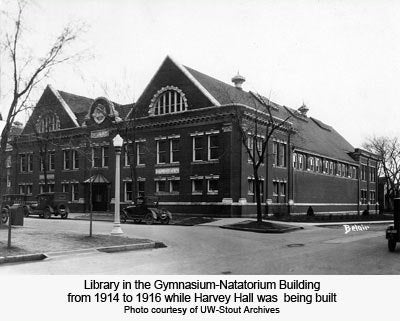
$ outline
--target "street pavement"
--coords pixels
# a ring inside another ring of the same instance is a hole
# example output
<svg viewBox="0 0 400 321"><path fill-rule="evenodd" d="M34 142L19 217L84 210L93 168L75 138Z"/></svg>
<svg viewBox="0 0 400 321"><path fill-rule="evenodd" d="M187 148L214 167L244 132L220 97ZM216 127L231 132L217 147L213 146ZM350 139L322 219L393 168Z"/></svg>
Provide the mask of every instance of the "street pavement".
<svg viewBox="0 0 400 321"><path fill-rule="evenodd" d="M378 224L362 223L370 228L366 231L349 232L345 234L344 226L338 225L319 227L308 224L303 225L304 229L283 234L273 234L246 232L219 228L220 225L231 224L245 219L242 218L231 218L194 226L178 226L131 224L121 225L126 236L137 238L144 238L165 243L167 247L163 248L113 253L90 253L59 255L37 262L0 265L0 274L187 274L396 274L400 274L400 244L396 253L389 253L384 235L386 226L390 223ZM25 227L64 233L70 231L77 233L88 233L89 221L52 219L48 220L29 218L25 220ZM112 223L95 221L94 226L94 233L109 234L112 228Z"/></svg>

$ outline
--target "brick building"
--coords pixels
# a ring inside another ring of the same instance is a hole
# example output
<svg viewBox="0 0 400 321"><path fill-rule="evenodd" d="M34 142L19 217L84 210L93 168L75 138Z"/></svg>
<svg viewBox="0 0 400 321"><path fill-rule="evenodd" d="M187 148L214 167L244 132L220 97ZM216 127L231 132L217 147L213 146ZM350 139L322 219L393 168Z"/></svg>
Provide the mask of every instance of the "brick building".
<svg viewBox="0 0 400 321"><path fill-rule="evenodd" d="M91 99L59 91L48 85L20 137L14 141L14 154L13 189L17 192L35 195L44 190L69 192L72 211L87 211L91 180L94 210L112 210L114 195L114 177L115 161L112 139L118 132L126 142L121 160L121 199L125 204L131 201L136 187L139 194L157 194L162 204L174 212L185 213L211 214L217 216L238 216L255 214L255 191L253 170L246 149L242 143L241 129L250 128L256 119L262 129L267 127L271 116L277 120L286 120L269 141L267 154L259 170L263 207L270 213L286 212L303 213L311 206L315 212L359 212L376 207L377 184L377 159L375 155L353 147L329 125L307 115L308 108L304 105L295 110L269 101L264 97L240 88L245 79L239 75L233 78L234 85L230 85L182 65L167 57L162 64L134 106L116 104L103 97ZM264 139L263 135L253 133L254 139Z"/></svg>

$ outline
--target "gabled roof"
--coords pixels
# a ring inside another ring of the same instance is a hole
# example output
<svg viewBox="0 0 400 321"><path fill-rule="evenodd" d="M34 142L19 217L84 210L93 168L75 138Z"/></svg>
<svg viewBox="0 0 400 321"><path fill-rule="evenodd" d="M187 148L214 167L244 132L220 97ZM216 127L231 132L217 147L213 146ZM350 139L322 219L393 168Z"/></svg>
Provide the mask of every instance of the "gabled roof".
<svg viewBox="0 0 400 321"><path fill-rule="evenodd" d="M267 109L263 101L268 103L272 106L271 111L274 116L283 120L290 116L288 121L293 124L294 129L296 133L293 137L292 141L296 149L348 162L355 162L350 153L354 152L354 147L348 142L334 129L320 120L302 115L296 110L277 104L260 95L240 89L209 76L187 66L183 66L207 91L211 95L222 105L227 104L242 104L265 111Z"/></svg>

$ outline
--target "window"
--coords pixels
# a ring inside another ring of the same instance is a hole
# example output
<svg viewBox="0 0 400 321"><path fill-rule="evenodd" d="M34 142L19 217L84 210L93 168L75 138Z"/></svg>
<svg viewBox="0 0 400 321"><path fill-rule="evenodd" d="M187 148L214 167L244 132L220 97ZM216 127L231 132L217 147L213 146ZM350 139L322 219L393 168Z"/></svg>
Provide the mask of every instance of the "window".
<svg viewBox="0 0 400 321"><path fill-rule="evenodd" d="M319 173L321 172L321 159L319 158L315 158L315 171Z"/></svg>
<svg viewBox="0 0 400 321"><path fill-rule="evenodd" d="M329 164L327 160L323 160L323 173L324 173L328 174L329 172L329 168L328 170Z"/></svg>
<svg viewBox="0 0 400 321"><path fill-rule="evenodd" d="M374 167L370 167L369 169L370 175L370 182L376 182L376 172Z"/></svg>
<svg viewBox="0 0 400 321"><path fill-rule="evenodd" d="M254 179L250 178L248 178L248 194L253 195L254 193Z"/></svg>
<svg viewBox="0 0 400 321"><path fill-rule="evenodd" d="M102 152L102 167L108 167L109 163L109 148L108 146L104 146L101 148Z"/></svg>
<svg viewBox="0 0 400 321"><path fill-rule="evenodd" d="M207 193L210 194L218 194L218 179L216 178L210 178L212 179L207 179Z"/></svg>
<svg viewBox="0 0 400 321"><path fill-rule="evenodd" d="M366 204L368 203L367 198L367 190L361 190L361 204Z"/></svg>
<svg viewBox="0 0 400 321"><path fill-rule="evenodd" d="M179 163L180 159L179 158L179 139L171 139L170 142L170 163Z"/></svg>
<svg viewBox="0 0 400 321"><path fill-rule="evenodd" d="M177 113L185 111L188 107L186 98L183 92L179 88L172 86L167 86L158 91L153 97L151 102L150 109L151 113L155 115L161 115L166 114Z"/></svg>
<svg viewBox="0 0 400 321"><path fill-rule="evenodd" d="M69 192L69 184L67 183L63 183L62 186L62 192Z"/></svg>
<svg viewBox="0 0 400 321"><path fill-rule="evenodd" d="M78 183L75 183L71 184L71 190L72 202L78 202L79 200L79 185Z"/></svg>
<svg viewBox="0 0 400 321"><path fill-rule="evenodd" d="M167 141L165 140L157 140L157 164L163 164L167 163Z"/></svg>
<svg viewBox="0 0 400 321"><path fill-rule="evenodd" d="M25 191L27 195L32 195L33 191L33 186L32 184L28 184L26 185L26 189Z"/></svg>
<svg viewBox="0 0 400 321"><path fill-rule="evenodd" d="M338 163L337 164L337 174L338 176L342 176L342 164Z"/></svg>
<svg viewBox="0 0 400 321"><path fill-rule="evenodd" d="M279 182L274 181L273 184L273 203L279 203Z"/></svg>
<svg viewBox="0 0 400 321"><path fill-rule="evenodd" d="M145 165L145 143L143 142L138 142L136 143L137 161L137 165Z"/></svg>
<svg viewBox="0 0 400 321"><path fill-rule="evenodd" d="M273 165L277 166L278 164L278 144L275 140L273 143L272 149L273 159Z"/></svg>
<svg viewBox="0 0 400 321"><path fill-rule="evenodd" d="M48 154L49 154L48 157L49 161L48 159L48 170L50 171L54 171L55 169L55 151L49 151Z"/></svg>
<svg viewBox="0 0 400 321"><path fill-rule="evenodd" d="M286 182L281 182L280 185L280 190L279 188L280 196L280 202L282 203L286 203L286 184L287 186Z"/></svg>
<svg viewBox="0 0 400 321"><path fill-rule="evenodd" d="M303 155L299 154L298 153L299 168L301 170L305 169L304 168L304 159Z"/></svg>
<svg viewBox="0 0 400 321"><path fill-rule="evenodd" d="M32 172L33 170L33 155L34 154L31 153L27 154L27 168L28 172Z"/></svg>
<svg viewBox="0 0 400 321"><path fill-rule="evenodd" d="M138 195L140 196L144 196L145 194L145 181L143 180L139 180L138 183Z"/></svg>
<svg viewBox="0 0 400 321"><path fill-rule="evenodd" d="M193 161L202 161L203 159L203 137L193 137Z"/></svg>
<svg viewBox="0 0 400 321"><path fill-rule="evenodd" d="M72 153L72 159L73 169L79 169L79 155L77 150L73 150Z"/></svg>
<svg viewBox="0 0 400 321"><path fill-rule="evenodd" d="M175 179L170 181L170 192L173 193L179 193L180 183L181 182L177 179Z"/></svg>
<svg viewBox="0 0 400 321"><path fill-rule="evenodd" d="M195 194L202 194L203 190L203 179L192 179L192 193Z"/></svg>
<svg viewBox="0 0 400 321"><path fill-rule="evenodd" d="M25 185L19 185L19 194L25 194Z"/></svg>
<svg viewBox="0 0 400 321"><path fill-rule="evenodd" d="M219 156L218 153L219 148L218 135L209 135L208 138L208 160L214 160L218 159Z"/></svg>
<svg viewBox="0 0 400 321"><path fill-rule="evenodd" d="M100 147L97 146L92 148L92 161L93 167L101 167L102 163L101 158L101 151Z"/></svg>
<svg viewBox="0 0 400 321"><path fill-rule="evenodd" d="M351 168L351 177L355 179L359 178L358 177L357 172L357 167L353 166Z"/></svg>
<svg viewBox="0 0 400 321"><path fill-rule="evenodd" d="M63 150L63 169L65 170L70 169L70 150Z"/></svg>
<svg viewBox="0 0 400 321"><path fill-rule="evenodd" d="M20 172L25 172L27 171L27 167L26 154L20 154Z"/></svg>
<svg viewBox="0 0 400 321"><path fill-rule="evenodd" d="M49 192L53 193L55 189L53 188L55 188L55 184L54 183L50 183L49 185L48 183L48 192Z"/></svg>
<svg viewBox="0 0 400 321"><path fill-rule="evenodd" d="M131 182L125 182L124 185L124 198L125 202L132 202L133 200L133 183Z"/></svg>
<svg viewBox="0 0 400 321"><path fill-rule="evenodd" d="M376 202L376 195L375 191L370 191L370 199L369 203L371 204L375 204Z"/></svg>
<svg viewBox="0 0 400 321"><path fill-rule="evenodd" d="M286 167L286 144L282 143L279 143L278 148L279 149L278 166L285 167Z"/></svg>
<svg viewBox="0 0 400 321"><path fill-rule="evenodd" d="M366 181L366 177L367 177L366 175L367 167L364 165L362 165L361 170L361 180Z"/></svg>
<svg viewBox="0 0 400 321"><path fill-rule="evenodd" d="M333 161L329 161L329 173L330 175L334 175L334 165Z"/></svg>
<svg viewBox="0 0 400 321"><path fill-rule="evenodd" d="M168 185L166 180L158 180L160 181L156 181L156 192L159 193L168 193L169 191Z"/></svg>
<svg viewBox="0 0 400 321"><path fill-rule="evenodd" d="M12 164L12 160L10 154L8 157L7 155L6 162L6 166L7 168L11 168Z"/></svg>
<svg viewBox="0 0 400 321"><path fill-rule="evenodd" d="M293 168L298 169L298 157L297 153L293 153Z"/></svg>
<svg viewBox="0 0 400 321"><path fill-rule="evenodd" d="M314 171L314 157L310 156L308 158L308 168L310 171Z"/></svg>
<svg viewBox="0 0 400 321"><path fill-rule="evenodd" d="M41 133L45 133L53 131L60 129L60 122L58 116L53 112L48 112L48 113L41 115L38 120L36 126L38 132Z"/></svg>

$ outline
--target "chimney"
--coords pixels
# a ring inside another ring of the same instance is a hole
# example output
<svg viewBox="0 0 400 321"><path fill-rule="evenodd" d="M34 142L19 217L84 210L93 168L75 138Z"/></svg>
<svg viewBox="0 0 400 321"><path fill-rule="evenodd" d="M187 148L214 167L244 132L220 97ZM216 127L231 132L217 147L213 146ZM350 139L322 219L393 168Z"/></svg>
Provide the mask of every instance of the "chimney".
<svg viewBox="0 0 400 321"><path fill-rule="evenodd" d="M238 72L236 76L234 76L231 80L234 84L236 88L241 90L242 89L242 85L245 81L246 79L242 76Z"/></svg>
<svg viewBox="0 0 400 321"><path fill-rule="evenodd" d="M302 106L298 108L298 110L303 116L307 116L307 111L308 113L309 109L304 103L304 101L302 105Z"/></svg>

